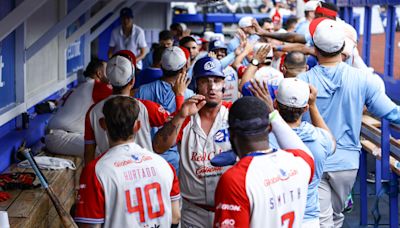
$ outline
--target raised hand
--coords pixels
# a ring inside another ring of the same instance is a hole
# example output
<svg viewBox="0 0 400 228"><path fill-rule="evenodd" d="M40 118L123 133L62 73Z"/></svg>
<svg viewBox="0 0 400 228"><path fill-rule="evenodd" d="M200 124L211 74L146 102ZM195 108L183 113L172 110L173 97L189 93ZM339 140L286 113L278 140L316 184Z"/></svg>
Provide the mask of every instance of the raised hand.
<svg viewBox="0 0 400 228"><path fill-rule="evenodd" d="M265 32L264 29L263 30L259 24L256 19L252 19L252 27L253 25L256 31L256 34L260 35L261 34Z"/></svg>
<svg viewBox="0 0 400 228"><path fill-rule="evenodd" d="M184 96L184 94L187 88L190 83L190 79L187 76L187 75L186 71L182 71L184 72L179 73L174 84L172 88L176 96Z"/></svg>
<svg viewBox="0 0 400 228"><path fill-rule="evenodd" d="M310 106L315 105L316 99L317 99L317 95L318 91L317 90L313 85L309 84L310 92L308 103Z"/></svg>
<svg viewBox="0 0 400 228"><path fill-rule="evenodd" d="M260 48L259 48L254 57L256 59L261 63L262 62L264 62L267 56L271 49L271 45L270 44L266 44L264 45Z"/></svg>
<svg viewBox="0 0 400 228"><path fill-rule="evenodd" d="M208 57L215 58L217 58L217 56L215 52L211 51L208 53Z"/></svg>
<svg viewBox="0 0 400 228"><path fill-rule="evenodd" d="M271 113L274 110L273 103L268 87L267 82L263 81L257 81L254 79L252 79L251 81L250 79L251 87L249 87L250 91L252 92L254 96L264 101L268 108Z"/></svg>
<svg viewBox="0 0 400 228"><path fill-rule="evenodd" d="M203 108L206 103L205 97L201 95L195 95L185 101L182 106L179 112L180 117L185 118L194 115L199 112L200 109Z"/></svg>

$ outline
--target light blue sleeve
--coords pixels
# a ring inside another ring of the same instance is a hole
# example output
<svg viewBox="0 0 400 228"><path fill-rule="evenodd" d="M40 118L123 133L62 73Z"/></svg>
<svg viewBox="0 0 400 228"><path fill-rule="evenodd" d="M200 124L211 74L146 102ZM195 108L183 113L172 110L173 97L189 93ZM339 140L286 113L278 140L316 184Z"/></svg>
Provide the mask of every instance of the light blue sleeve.
<svg viewBox="0 0 400 228"><path fill-rule="evenodd" d="M221 64L224 69L231 64L232 64L235 59L236 56L234 52L232 52L230 53L222 59L220 60Z"/></svg>
<svg viewBox="0 0 400 228"><path fill-rule="evenodd" d="M388 120L393 123L398 124L400 124L400 107L398 106L396 106L393 110L384 116L384 118Z"/></svg>
<svg viewBox="0 0 400 228"><path fill-rule="evenodd" d="M379 82L377 78L372 75L367 75L366 78L366 98L365 103L369 112L373 114L378 117L383 117L387 115L395 109L397 105L386 95L384 91L381 90ZM390 115L391 121L396 121L400 122L400 119L398 115L396 119L396 114L394 111L394 114Z"/></svg>
<svg viewBox="0 0 400 228"><path fill-rule="evenodd" d="M324 129L316 127L316 128L322 136L323 139L321 141L322 144L325 149L325 153L326 157L328 157L334 154L334 142L332 141L332 137L330 133Z"/></svg>
<svg viewBox="0 0 400 228"><path fill-rule="evenodd" d="M235 37L227 44L228 50L227 48L228 52L229 53L234 52L236 48L240 45L240 42L238 38L236 37Z"/></svg>

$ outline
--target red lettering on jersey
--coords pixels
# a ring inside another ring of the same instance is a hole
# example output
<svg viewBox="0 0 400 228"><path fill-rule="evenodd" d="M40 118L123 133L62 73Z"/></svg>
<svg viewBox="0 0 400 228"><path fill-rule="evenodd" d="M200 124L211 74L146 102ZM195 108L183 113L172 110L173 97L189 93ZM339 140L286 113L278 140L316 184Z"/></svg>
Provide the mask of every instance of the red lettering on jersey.
<svg viewBox="0 0 400 228"><path fill-rule="evenodd" d="M118 161L114 162L114 166L116 167L120 167L128 165L133 163L133 160L129 159L131 160Z"/></svg>
<svg viewBox="0 0 400 228"><path fill-rule="evenodd" d="M194 161L209 161L214 157L216 153L214 152L207 153L207 152L200 153L198 152L192 152L191 160Z"/></svg>
<svg viewBox="0 0 400 228"><path fill-rule="evenodd" d="M219 175L223 174L221 172L223 169L223 167L206 166L202 166L198 168L197 168L195 173L196 173L197 176L201 177L215 175Z"/></svg>
<svg viewBox="0 0 400 228"><path fill-rule="evenodd" d="M156 171L154 167L148 167L139 169L124 171L124 176L126 181L133 181L144 178L148 178L152 177L157 176L157 175Z"/></svg>

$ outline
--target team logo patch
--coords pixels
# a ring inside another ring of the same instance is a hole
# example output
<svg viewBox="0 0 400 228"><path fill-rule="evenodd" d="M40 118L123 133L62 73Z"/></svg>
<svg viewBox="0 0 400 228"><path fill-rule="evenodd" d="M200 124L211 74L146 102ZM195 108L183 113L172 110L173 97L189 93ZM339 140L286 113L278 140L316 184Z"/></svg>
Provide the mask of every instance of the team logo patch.
<svg viewBox="0 0 400 228"><path fill-rule="evenodd" d="M229 137L229 134L227 129L222 129L220 130L215 134L214 139L215 142L218 143L226 142Z"/></svg>
<svg viewBox="0 0 400 228"><path fill-rule="evenodd" d="M214 69L216 66L214 62L213 61L209 61L205 63L204 66L204 70L208 70L206 71Z"/></svg>
<svg viewBox="0 0 400 228"><path fill-rule="evenodd" d="M289 177L288 171L287 173L286 171L282 169L278 170L280 171L281 180L287 180Z"/></svg>

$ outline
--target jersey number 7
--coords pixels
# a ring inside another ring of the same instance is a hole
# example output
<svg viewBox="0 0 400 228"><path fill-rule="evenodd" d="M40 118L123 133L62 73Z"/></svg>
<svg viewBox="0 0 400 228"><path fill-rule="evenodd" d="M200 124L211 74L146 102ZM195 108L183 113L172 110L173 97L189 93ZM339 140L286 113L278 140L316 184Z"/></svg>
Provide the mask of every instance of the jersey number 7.
<svg viewBox="0 0 400 228"><path fill-rule="evenodd" d="M285 224L283 223L287 220L289 220L288 227L288 228L292 228L293 226L294 221L295 217L295 213L296 212L292 211L290 212L289 212L281 216L281 222L283 226Z"/></svg>
<svg viewBox="0 0 400 228"><path fill-rule="evenodd" d="M164 205L161 193L161 187L159 183L155 182L144 186L144 193L148 215L149 218L152 219L160 217L164 215L165 211ZM135 190L136 194L135 194L137 199L134 201L137 202L137 205L133 207L132 203L130 190L125 190L126 203L127 209L129 213L132 213L139 212L140 218L140 222L143 223L145 222L145 213L144 209L145 207L143 203L142 189L138 186ZM157 202L159 206L159 210L157 211L153 211L153 205L150 197L150 193L154 193L154 189L157 196Z"/></svg>

